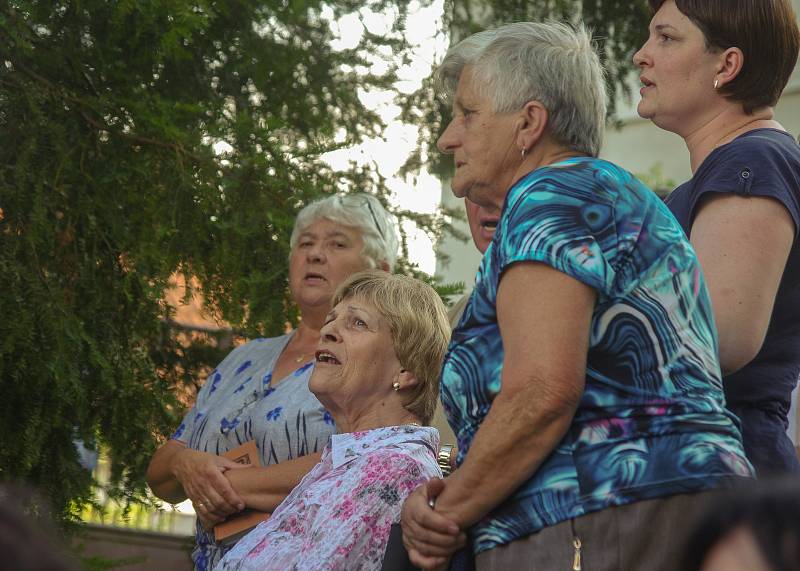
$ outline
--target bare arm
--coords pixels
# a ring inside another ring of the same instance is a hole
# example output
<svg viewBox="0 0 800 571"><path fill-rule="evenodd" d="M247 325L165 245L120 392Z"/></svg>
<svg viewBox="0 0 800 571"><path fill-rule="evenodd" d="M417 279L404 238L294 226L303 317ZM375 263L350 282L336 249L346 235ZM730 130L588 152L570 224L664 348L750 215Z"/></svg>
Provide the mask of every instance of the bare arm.
<svg viewBox="0 0 800 571"><path fill-rule="evenodd" d="M147 470L146 479L155 495L171 503L178 503L188 498L192 501L199 516L211 524L223 521L227 516L244 508L245 503L232 487L224 474L228 472L237 471L247 468L221 456L189 449L181 441L169 440L156 451Z"/></svg>
<svg viewBox="0 0 800 571"><path fill-rule="evenodd" d="M299 483L302 478L318 463L321 457L321 453L314 453L266 467L232 471L224 473L234 490L238 493L248 507L271 513Z"/></svg>
<svg viewBox="0 0 800 571"><path fill-rule="evenodd" d="M773 310L775 298L794 238L795 228L790 214L780 202L770 198L721 195L708 198L701 206L691 228L691 242L696 251L710 292L714 316L719 336L719 355L723 374L730 374L743 367L755 357L762 346Z"/></svg>
<svg viewBox="0 0 800 571"><path fill-rule="evenodd" d="M448 555L462 543L457 528L465 529L477 521L531 477L563 437L570 425L584 389L590 327L596 295L593 289L550 267L539 263L520 263L512 266L503 275L498 291L497 314L505 352L501 390L475 436L465 461L446 481L433 511L427 505L425 487L418 488L404 505L402 521L405 541L413 563L429 568L444 564Z"/></svg>

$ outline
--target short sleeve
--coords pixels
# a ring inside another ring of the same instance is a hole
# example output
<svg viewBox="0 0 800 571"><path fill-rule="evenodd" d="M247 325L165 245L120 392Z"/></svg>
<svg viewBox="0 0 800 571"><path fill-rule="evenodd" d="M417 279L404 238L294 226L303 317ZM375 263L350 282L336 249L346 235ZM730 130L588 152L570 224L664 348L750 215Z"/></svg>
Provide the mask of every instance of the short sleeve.
<svg viewBox="0 0 800 571"><path fill-rule="evenodd" d="M203 410L207 409L208 405L219 397L223 393L219 390L224 383L225 372L232 368L237 367L247 351L248 344L244 344L231 351L223 360L207 377L197 395L194 406L187 413L178 427L169 438L188 445L195 430L196 425L203 417Z"/></svg>
<svg viewBox="0 0 800 571"><path fill-rule="evenodd" d="M766 133L757 133L738 139L719 149L708 164L701 167L703 171L696 181L690 207L690 221L693 222L702 198L712 194L731 194L772 198L778 201L787 209L795 225L795 236L800 230L800 148L795 141L784 133L770 131Z"/></svg>
<svg viewBox="0 0 800 571"><path fill-rule="evenodd" d="M508 213L501 222L499 246L495 251L497 271L499 275L512 264L520 262L541 262L603 293L610 293L616 274L608 257L617 244L615 215L613 204L599 197L592 199L591 194L584 192L574 192L567 187L537 189L536 185L523 191L509 204Z"/></svg>

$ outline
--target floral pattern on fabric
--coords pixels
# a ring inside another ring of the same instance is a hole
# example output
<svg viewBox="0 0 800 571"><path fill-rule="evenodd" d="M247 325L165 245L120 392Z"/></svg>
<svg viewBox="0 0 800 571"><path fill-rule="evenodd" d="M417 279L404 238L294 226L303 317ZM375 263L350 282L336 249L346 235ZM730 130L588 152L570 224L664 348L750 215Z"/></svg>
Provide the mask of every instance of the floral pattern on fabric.
<svg viewBox="0 0 800 571"><path fill-rule="evenodd" d="M391 525L399 522L403 502L417 486L431 478L442 476L435 459L439 444L438 432L432 428L406 425L333 436L323 452L321 460L280 505L269 520L260 524L236 544L214 571L239 570L380 570L388 539Z"/></svg>
<svg viewBox="0 0 800 571"><path fill-rule="evenodd" d="M539 168L517 182L508 193L494 238L481 263L473 292L451 340L441 376L442 404L458 440L460 465L501 387L504 352L496 314L497 290L504 271L513 263L541 262L593 288L598 296L592 316L584 393L567 434L529 480L471 529L476 552L484 551L569 519L609 507L654 498L720 487L736 477L752 477L752 468L744 455L737 419L725 409L711 304L695 253L672 215L656 195L626 171L604 160L582 157Z"/></svg>
<svg viewBox="0 0 800 571"><path fill-rule="evenodd" d="M308 389L308 382L313 369L313 362L302 364L278 383L272 384L272 370L281 352L291 338L289 334L277 338L253 340L234 349L210 374L198 394L195 405L186 415L172 437L193 449L220 455L253 439L256 443L264 467L322 450L335 429L329 413ZM206 531L198 523L196 527L196 547L192 555L196 571L209 571L232 546L215 543L213 532Z"/></svg>

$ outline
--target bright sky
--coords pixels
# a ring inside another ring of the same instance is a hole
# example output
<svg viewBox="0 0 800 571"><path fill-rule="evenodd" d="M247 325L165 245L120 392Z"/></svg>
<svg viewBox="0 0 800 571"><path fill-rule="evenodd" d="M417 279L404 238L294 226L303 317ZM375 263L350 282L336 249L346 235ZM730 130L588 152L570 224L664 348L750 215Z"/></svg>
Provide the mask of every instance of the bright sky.
<svg viewBox="0 0 800 571"><path fill-rule="evenodd" d="M355 148L345 149L326 154L323 158L335 168L346 168L350 160L360 164L375 163L381 175L387 178L387 185L391 191L393 202L400 207L423 213L433 213L441 199L442 184L438 179L424 170L413 182L396 177L398 171L417 144L418 128L398 121L400 109L394 102L392 93L387 91L359 92L362 102L379 113L387 126L382 138L367 141ZM398 89L406 93L411 93L419 88L423 79L430 74L432 65L443 57L448 47L447 38L441 31L443 0L437 0L423 9L416 0L409 3L405 37L413 47L411 62L399 71ZM392 16L362 9L358 16L354 14L341 19L333 25L342 39L334 44L334 49L355 48L366 26L372 34L385 34L390 28ZM425 272L433 275L436 265L434 246L430 239L411 222L406 222L404 226L409 238L409 257ZM386 62L375 57L375 71L385 70Z"/></svg>

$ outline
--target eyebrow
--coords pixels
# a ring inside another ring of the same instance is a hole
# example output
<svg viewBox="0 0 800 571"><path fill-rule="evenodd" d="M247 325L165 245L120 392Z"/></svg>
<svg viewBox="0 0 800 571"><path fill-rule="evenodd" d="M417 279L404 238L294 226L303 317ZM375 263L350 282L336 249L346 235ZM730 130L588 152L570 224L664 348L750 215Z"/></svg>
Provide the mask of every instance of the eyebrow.
<svg viewBox="0 0 800 571"><path fill-rule="evenodd" d="M658 32L661 32L665 30L672 30L677 31L677 29L673 26L669 24L658 24L654 26L654 30Z"/></svg>
<svg viewBox="0 0 800 571"><path fill-rule="evenodd" d="M331 238L336 237L343 238L349 240L350 238L346 233L339 231L332 231L324 235L325 238ZM318 238L318 234L312 232L306 231L300 232L300 238L305 237Z"/></svg>

